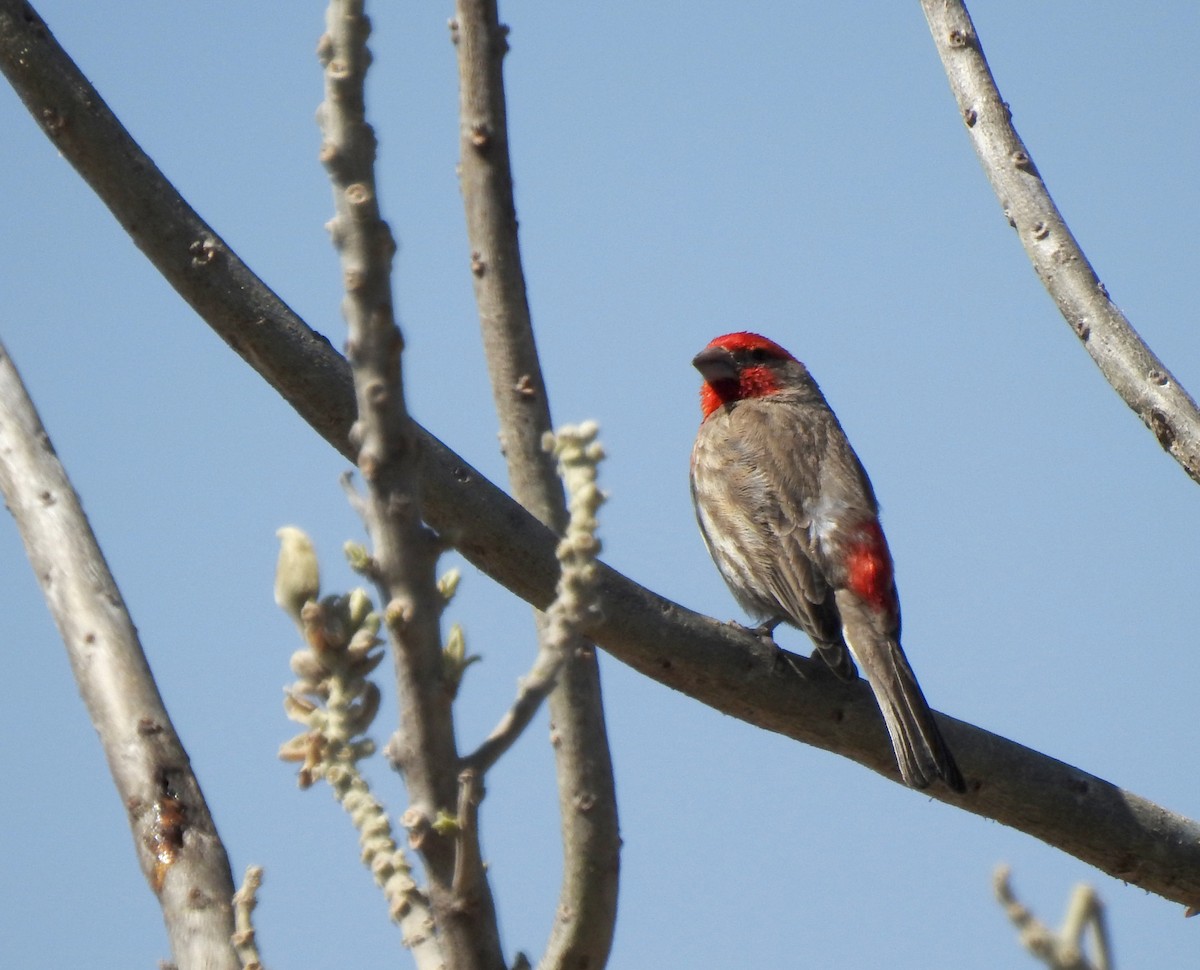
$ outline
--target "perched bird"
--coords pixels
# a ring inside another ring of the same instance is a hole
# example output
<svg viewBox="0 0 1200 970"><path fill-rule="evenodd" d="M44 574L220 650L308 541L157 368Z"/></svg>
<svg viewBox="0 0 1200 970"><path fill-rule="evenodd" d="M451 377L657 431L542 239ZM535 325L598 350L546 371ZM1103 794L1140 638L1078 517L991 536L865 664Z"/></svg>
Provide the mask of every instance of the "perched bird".
<svg viewBox="0 0 1200 970"><path fill-rule="evenodd" d="M878 517L878 504L866 473L822 393L804 365L772 340L753 333L738 331L716 338L692 360L704 379L701 391L702 422L691 456L691 491L700 529L713 560L740 605L763 624L760 630L768 635L781 621L799 628L811 638L818 653L840 678L853 679L856 660L878 700L905 783L919 790L938 777L955 792L966 788L900 645L900 612L891 556Z"/></svg>

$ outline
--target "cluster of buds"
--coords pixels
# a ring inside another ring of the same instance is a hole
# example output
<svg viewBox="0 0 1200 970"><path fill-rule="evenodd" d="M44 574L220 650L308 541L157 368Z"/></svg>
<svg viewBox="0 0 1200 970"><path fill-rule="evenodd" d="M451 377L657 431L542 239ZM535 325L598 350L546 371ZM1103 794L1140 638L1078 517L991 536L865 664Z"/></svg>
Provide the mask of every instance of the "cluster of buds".
<svg viewBox="0 0 1200 970"><path fill-rule="evenodd" d="M543 440L544 449L553 453L557 460L559 474L566 488L569 508L569 522L564 536L555 550L562 569L555 600L547 613L552 627L564 639L583 625L590 613L596 610L597 557L600 550L600 540L595 536L598 528L597 513L607 497L597 484L597 467L605 455L603 446L596 440L599 428L595 421L587 421L577 426L565 426L555 433L547 433Z"/></svg>
<svg viewBox="0 0 1200 970"><path fill-rule="evenodd" d="M285 691L284 708L290 718L308 729L285 743L280 750L282 760L300 763L299 784L303 788L324 777L337 787L339 768L352 766L375 751L373 742L363 736L378 712L380 697L378 685L366 679L384 657L378 633L380 621L365 590L357 589L349 594L308 600L300 610L300 624L308 647L293 654L290 665L299 680Z"/></svg>
<svg viewBox="0 0 1200 970"><path fill-rule="evenodd" d="M390 915L403 929L407 946L426 938L427 908L402 851L397 847L386 810L373 796L357 762L374 753L374 743L364 735L379 709L380 689L367 678L384 657L379 619L365 590L319 598L319 572L315 552L307 535L292 526L279 530L281 545L275 588L276 601L296 622L307 646L292 655L290 665L298 680L285 691L284 705L287 715L307 729L281 746L280 758L300 764L299 785L305 789L323 778L358 830L363 861L388 900ZM367 573L372 566L366 551L350 543L346 551L353 567Z"/></svg>

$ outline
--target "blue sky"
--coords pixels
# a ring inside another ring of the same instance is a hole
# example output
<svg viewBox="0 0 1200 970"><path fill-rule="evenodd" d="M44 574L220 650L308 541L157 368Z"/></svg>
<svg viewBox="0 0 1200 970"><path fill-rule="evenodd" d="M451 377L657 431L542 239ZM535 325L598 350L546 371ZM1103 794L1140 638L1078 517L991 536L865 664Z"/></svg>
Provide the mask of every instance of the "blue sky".
<svg viewBox="0 0 1200 970"><path fill-rule="evenodd" d="M908 653L933 706L1078 766L1193 818L1200 814L1200 777L1188 763L1200 662L1196 649L1195 572L1200 493L1106 385L1036 280L986 183L959 120L918 5L761 4L743 14L722 3L510 5L509 114L524 258L534 319L557 422L598 419L608 452L602 530L607 562L663 595L722 619L740 615L702 547L687 494L687 459L699 412L691 356L715 334L749 327L770 335L809 363L872 474L897 565ZM250 862L266 866L257 927L271 967L394 966L399 938L357 857L354 834L325 789L300 792L275 750L293 731L279 704L296 633L270 600L277 526L292 522L315 536L330 591L355 583L337 550L362 532L336 481L345 465L161 281L6 88L1 92L0 331L74 480L125 596L238 873ZM1194 961L1196 926L1174 905L1113 880L1027 836L929 800L850 763L724 717L603 658L603 674L624 835L621 911L611 968L823 965L986 968L1031 965L989 893L993 866L1009 862L1021 897L1057 925L1072 884L1088 880L1102 893L1121 964L1179 966ZM188 200L298 313L340 345L339 266L322 227L332 213L313 117L323 83L314 53L324 14L319 4L87 4L42 0L36 7L135 136ZM1177 1L1153 5L1010 2L971 7L995 76L1050 190L1115 300L1186 387L1200 388L1200 339L1182 281L1195 263L1199 8ZM10 519L0 525L9 675L0 741L0 821L8 835L0 906L16 931L0 938L0 963L21 967L148 966L168 952L157 906L135 865L122 811ZM477 329L457 180L457 80L444 5L378 6L369 100L380 138L380 197L400 243L395 282L411 407L423 423L497 482L505 481ZM544 715L490 777L482 824L507 952L538 954L550 927L560 874L553 780ZM469 567L452 612L485 662L471 668L457 708L463 747L490 731L534 652L529 609ZM404 794L381 763L371 771L379 796L399 814ZM781 631L783 645L808 652L802 635Z"/></svg>

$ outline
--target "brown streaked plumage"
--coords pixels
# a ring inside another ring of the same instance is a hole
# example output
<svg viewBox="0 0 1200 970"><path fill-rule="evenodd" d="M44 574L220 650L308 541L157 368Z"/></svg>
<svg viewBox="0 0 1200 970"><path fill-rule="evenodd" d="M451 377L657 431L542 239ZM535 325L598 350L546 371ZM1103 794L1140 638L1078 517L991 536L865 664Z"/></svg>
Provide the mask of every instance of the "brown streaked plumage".
<svg viewBox="0 0 1200 970"><path fill-rule="evenodd" d="M740 605L769 629L784 621L804 631L833 671L845 679L854 677L856 660L877 698L906 784L921 789L938 777L959 793L966 787L900 646L900 613L890 554L878 517L878 504L866 473L808 369L779 345L756 334L742 332L717 337L692 361L705 379L700 395L704 418L693 449L691 464L692 493L701 532L717 567Z"/></svg>

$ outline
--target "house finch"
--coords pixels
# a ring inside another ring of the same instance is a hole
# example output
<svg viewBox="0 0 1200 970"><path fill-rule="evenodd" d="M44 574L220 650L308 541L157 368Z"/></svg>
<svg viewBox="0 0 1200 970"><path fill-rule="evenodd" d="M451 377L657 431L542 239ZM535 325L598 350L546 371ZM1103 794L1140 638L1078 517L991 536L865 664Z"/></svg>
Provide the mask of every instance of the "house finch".
<svg viewBox="0 0 1200 970"><path fill-rule="evenodd" d="M701 389L702 422L691 457L691 490L700 528L712 558L740 605L763 624L759 631L767 635L782 621L804 630L833 671L844 679L853 679L857 660L878 701L906 784L923 789L936 777L959 793L966 787L900 646L900 613L890 553L878 517L878 506L870 481L834 414L806 367L778 344L754 333L738 332L716 338L692 360L705 379Z"/></svg>

